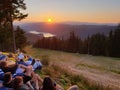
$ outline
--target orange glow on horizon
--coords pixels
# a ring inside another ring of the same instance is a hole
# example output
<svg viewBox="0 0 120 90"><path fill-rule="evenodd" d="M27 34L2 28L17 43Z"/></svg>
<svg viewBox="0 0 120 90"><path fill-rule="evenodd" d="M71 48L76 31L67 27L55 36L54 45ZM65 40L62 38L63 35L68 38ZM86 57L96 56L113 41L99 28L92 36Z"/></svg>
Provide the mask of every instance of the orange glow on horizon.
<svg viewBox="0 0 120 90"><path fill-rule="evenodd" d="M86 15L87 16L83 15L79 16L81 15L77 16L73 15L71 18L70 16L64 17L56 14L54 15L48 15L50 16L45 15L47 16L43 15L39 16L38 14L38 16L32 15L34 16L29 16L25 19L22 20L22 22L40 22L53 23L70 22L68 21L73 22L83 22L98 23L119 23L120 22L118 18L120 18L120 16L118 16L110 18L110 16L104 15L101 14L100 16L95 14L95 15L99 17L95 17L91 15L88 16Z"/></svg>

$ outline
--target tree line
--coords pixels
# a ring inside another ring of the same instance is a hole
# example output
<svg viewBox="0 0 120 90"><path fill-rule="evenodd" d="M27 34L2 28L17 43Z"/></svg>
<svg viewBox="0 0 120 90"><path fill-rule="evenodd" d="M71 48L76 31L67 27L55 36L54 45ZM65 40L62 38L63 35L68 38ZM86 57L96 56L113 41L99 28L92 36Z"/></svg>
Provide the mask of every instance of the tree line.
<svg viewBox="0 0 120 90"><path fill-rule="evenodd" d="M102 33L98 33L93 35L89 37L84 40L81 39L77 37L73 31L71 31L68 39L63 39L62 37L62 39L55 37L46 38L44 37L40 39L34 43L33 47L40 48L42 48L54 50L58 50L68 52L84 54L98 55L107 56L116 57L120 57L120 26L119 24L115 30L111 30L109 33L109 35L105 35Z"/></svg>
<svg viewBox="0 0 120 90"><path fill-rule="evenodd" d="M0 28L0 51L14 51L13 44L13 40L11 30L9 30L5 28ZM14 31L15 41L17 50L18 49L23 50L24 48L27 44L27 38L26 38L24 30L22 29L21 29L18 25Z"/></svg>

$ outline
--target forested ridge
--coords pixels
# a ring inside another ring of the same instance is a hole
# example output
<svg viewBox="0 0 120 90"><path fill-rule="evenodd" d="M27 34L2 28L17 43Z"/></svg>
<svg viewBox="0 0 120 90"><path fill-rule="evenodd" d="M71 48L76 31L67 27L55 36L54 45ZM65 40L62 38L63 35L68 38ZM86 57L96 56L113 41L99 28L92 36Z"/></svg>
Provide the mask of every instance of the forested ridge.
<svg viewBox="0 0 120 90"><path fill-rule="evenodd" d="M98 33L91 36L84 40L83 40L79 38L75 35L74 31L71 31L68 39L64 40L65 39L60 39L56 37L48 38L44 38L43 36L43 38L38 40L33 46L34 47L40 48L44 48L48 49L57 50L69 52L84 54L98 55L109 56L116 57L120 57L120 51L119 53L120 49L120 25L118 25L116 29L110 31L108 36L107 36L102 33Z"/></svg>

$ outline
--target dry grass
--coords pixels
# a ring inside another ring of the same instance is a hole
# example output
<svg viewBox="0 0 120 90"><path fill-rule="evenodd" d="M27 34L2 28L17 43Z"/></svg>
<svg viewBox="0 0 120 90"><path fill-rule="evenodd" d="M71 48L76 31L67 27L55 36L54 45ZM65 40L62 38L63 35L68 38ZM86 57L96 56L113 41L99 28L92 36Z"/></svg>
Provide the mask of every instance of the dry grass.
<svg viewBox="0 0 120 90"><path fill-rule="evenodd" d="M77 84L83 90L119 90L120 88L120 73L119 75L120 69L120 59L118 58L114 58L98 56L82 55L70 53L61 52L57 51L54 51L42 49L37 49L29 47L27 47L26 50L27 52L36 58L40 58L44 64L45 66L41 75L44 77L44 75L49 75L57 82L61 85L65 87L65 89L69 87L72 84Z"/></svg>

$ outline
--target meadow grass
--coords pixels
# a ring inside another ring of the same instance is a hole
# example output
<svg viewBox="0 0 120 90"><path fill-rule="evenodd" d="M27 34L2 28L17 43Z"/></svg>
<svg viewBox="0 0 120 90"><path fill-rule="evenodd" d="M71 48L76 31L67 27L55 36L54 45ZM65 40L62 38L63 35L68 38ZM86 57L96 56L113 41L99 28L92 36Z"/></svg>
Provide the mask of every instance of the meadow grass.
<svg viewBox="0 0 120 90"><path fill-rule="evenodd" d="M27 53L31 55L36 58L40 58L40 59L44 56L49 56L49 59L52 61L60 62L64 62L69 63L67 62L72 62L77 65L75 66L77 67L84 67L82 66L87 67L93 69L104 70L112 72L119 74L120 72L120 58L105 57L103 56L94 56L81 54L69 53L58 51L44 49L32 48L30 47L32 46L30 46L26 48ZM76 64L75 62L76 60Z"/></svg>
<svg viewBox="0 0 120 90"><path fill-rule="evenodd" d="M31 46L27 46L29 47L26 47L26 52L36 58L42 59L41 60L44 66L43 67L42 72L38 72L43 79L46 75L47 75L51 76L55 81L56 82L60 84L65 90L70 86L76 84L83 90L112 90L110 86L103 87L102 84L94 84L93 82L86 78L81 75L79 75L70 71L68 70L70 69L64 68L65 67L61 66L61 63L68 63L68 65L75 64L73 65L77 68L97 69L95 70L101 71L114 72L112 73L120 74L120 58L115 58L100 56L94 56L81 54L69 53L58 51L44 49L32 48Z"/></svg>

